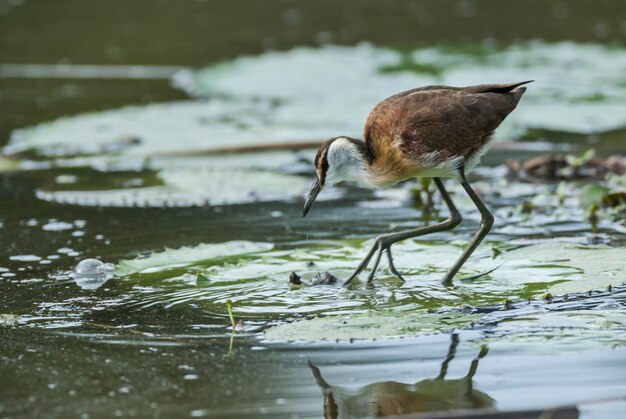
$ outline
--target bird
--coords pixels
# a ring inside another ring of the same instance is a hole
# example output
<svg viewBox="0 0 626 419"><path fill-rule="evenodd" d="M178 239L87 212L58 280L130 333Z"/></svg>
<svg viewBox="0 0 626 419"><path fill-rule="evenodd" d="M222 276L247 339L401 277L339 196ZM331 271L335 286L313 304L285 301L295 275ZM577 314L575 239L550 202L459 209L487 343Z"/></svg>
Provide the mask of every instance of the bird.
<svg viewBox="0 0 626 419"><path fill-rule="evenodd" d="M314 161L316 176L306 198L302 214L305 218L322 189L342 181L355 182L369 188L383 188L407 179L425 177L432 178L450 213L447 219L437 224L377 236L372 247L344 284L348 285L365 269L376 254L367 284L372 282L383 253L387 255L389 271L404 282L404 278L394 266L391 247L394 243L430 233L451 230L461 222L462 218L444 185L443 179L453 179L459 182L480 213L481 221L477 231L463 252L441 280L444 285L451 286L455 275L492 228L494 217L468 182L466 176L478 163L487 149L495 131L505 118L516 108L526 89L524 85L534 80L504 84L485 84L462 87L435 85L416 88L392 95L376 105L368 115L363 131L363 140L342 136L333 137L323 142L316 154Z"/></svg>

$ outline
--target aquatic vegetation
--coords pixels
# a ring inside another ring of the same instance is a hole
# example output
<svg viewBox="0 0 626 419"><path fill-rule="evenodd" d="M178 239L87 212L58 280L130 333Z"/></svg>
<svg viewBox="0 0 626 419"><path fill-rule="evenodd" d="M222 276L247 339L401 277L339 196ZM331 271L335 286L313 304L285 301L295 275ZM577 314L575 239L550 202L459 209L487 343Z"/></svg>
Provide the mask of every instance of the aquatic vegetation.
<svg viewBox="0 0 626 419"><path fill-rule="evenodd" d="M229 299L226 300L226 305L229 317L231 322L232 327L232 331L234 334L235 330L235 322L232 311L232 301Z"/></svg>
<svg viewBox="0 0 626 419"><path fill-rule="evenodd" d="M222 205L295 199L304 193L309 180L298 176L311 168L302 162L302 156L292 152L250 153L211 156L211 150L263 144L305 144L341 133L358 136L367 113L376 102L392 93L419 85L434 84L472 84L486 79L501 80L536 78L532 91L525 99L528 103L508 119L498 132L500 139L513 140L526 137L534 132L557 136L600 135L626 126L626 91L621 76L626 70L626 62L614 48L599 45L530 42L509 47L459 50L445 47L417 49L408 53L364 44L353 47L326 46L318 48L301 48L240 58L176 76L174 84L203 99L129 107L68 117L14 131L4 153L18 158L2 165L12 170L55 167L68 169L87 168L106 175L107 182L94 189L93 176L79 174L72 182L44 182L37 192L38 198L50 202L85 206L150 207ZM127 173L128 181L114 181L117 173ZM420 66L438 66L437 72L420 70ZM341 71L345 64L356 70L348 73ZM405 62L416 63L402 68L396 67Z"/></svg>
<svg viewBox="0 0 626 419"><path fill-rule="evenodd" d="M391 311L378 311L354 315L313 317L313 319L287 323L271 327L265 330L264 337L269 340L290 341L305 341L367 339L393 338L423 334L431 334L437 332L448 332L467 327L480 318L480 315L470 315L462 313L450 313L442 314L415 312L404 313L401 317Z"/></svg>
<svg viewBox="0 0 626 419"><path fill-rule="evenodd" d="M138 307L152 307L156 304L168 307L195 302L210 303L213 311L216 303L236 302L237 315L249 318L281 318L287 315L297 315L292 320L303 319L302 315L323 316L313 322L306 320L281 326L280 333L308 333L309 327L320 332L309 337L321 336L331 328L337 332L327 336L364 337L404 336L419 332L421 326L410 328L407 324L420 324L432 333L431 323L439 323L447 330L469 324L477 319L462 313L444 313L462 323L449 323L434 315L429 321L429 311L501 303L510 298L540 297L547 292L557 295L601 289L626 282L626 273L623 261L626 257L626 249L597 246L582 246L553 241L510 249L503 248L495 258L486 249L482 249L475 261L462 272L461 279L475 272L494 271L476 280L461 282L454 288L443 287L439 282L447 261L459 251L458 247L431 242L403 242L395 254L397 265L407 279L406 285L384 274L372 288L362 288L362 284L346 289L339 286L315 286L290 288L287 279L296 270L310 286L316 283L314 277L324 270L329 270L341 278L367 248L367 243L326 242L324 246L300 246L297 254L263 244L235 242L225 246L207 245L169 250L133 260L120 261L115 272L122 277L145 286L159 284L160 292L144 294ZM206 282L198 283L196 271L206 278ZM346 316L353 320L336 330Z"/></svg>
<svg viewBox="0 0 626 419"><path fill-rule="evenodd" d="M123 260L116 265L115 272L116 276L126 276L136 274L162 272L198 264L208 261L212 261L227 262L229 258L233 258L256 253L265 252L273 248L272 244L265 243L257 243L242 241L231 241L231 242L212 244L204 244L176 249L166 249L163 251L154 253L146 257L141 257L133 259Z"/></svg>

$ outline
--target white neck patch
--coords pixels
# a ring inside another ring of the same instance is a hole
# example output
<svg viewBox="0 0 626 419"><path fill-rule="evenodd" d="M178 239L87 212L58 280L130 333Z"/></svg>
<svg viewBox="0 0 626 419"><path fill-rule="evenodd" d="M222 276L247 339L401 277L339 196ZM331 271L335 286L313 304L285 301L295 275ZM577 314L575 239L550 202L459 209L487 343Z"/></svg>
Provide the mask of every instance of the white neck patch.
<svg viewBox="0 0 626 419"><path fill-rule="evenodd" d="M328 149L326 157L328 162L325 184L332 185L344 180L351 181L355 181L368 185L367 178L366 163L364 157L359 150L356 145L344 137L340 137L333 141Z"/></svg>

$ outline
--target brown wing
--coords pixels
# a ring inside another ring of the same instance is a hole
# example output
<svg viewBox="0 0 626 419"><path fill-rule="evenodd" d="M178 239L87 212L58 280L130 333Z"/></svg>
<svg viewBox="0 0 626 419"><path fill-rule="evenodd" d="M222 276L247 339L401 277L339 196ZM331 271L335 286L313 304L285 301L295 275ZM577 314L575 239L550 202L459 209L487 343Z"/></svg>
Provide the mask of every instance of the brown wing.
<svg viewBox="0 0 626 419"><path fill-rule="evenodd" d="M484 85L461 88L445 86L429 86L411 90L394 95L377 105L370 114L365 126L364 135L366 143L374 159L389 146L390 141L400 146L404 156L418 158L426 153L439 152L442 159L457 156L470 157L486 143L493 132L510 112L514 110L526 88L515 88L524 83L506 85Z"/></svg>

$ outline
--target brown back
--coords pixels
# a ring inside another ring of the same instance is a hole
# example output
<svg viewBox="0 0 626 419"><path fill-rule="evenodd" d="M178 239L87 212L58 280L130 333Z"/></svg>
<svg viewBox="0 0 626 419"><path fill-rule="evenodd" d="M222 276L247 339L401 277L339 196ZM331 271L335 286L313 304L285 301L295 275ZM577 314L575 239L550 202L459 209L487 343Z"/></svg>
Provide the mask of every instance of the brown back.
<svg viewBox="0 0 626 419"><path fill-rule="evenodd" d="M438 152L441 159L459 156L470 157L489 141L491 134L517 105L526 88L516 88L528 82L521 83L481 85L465 87L431 86L414 89L396 94L379 103L369 114L364 130L364 138L369 152L375 160L384 153L389 153L392 143L400 148L404 157L414 161L428 153Z"/></svg>

